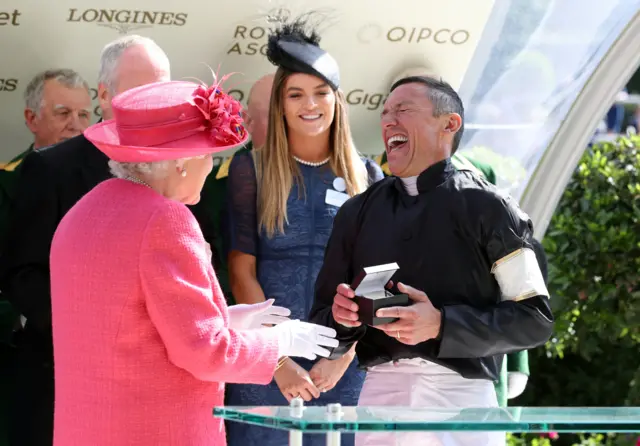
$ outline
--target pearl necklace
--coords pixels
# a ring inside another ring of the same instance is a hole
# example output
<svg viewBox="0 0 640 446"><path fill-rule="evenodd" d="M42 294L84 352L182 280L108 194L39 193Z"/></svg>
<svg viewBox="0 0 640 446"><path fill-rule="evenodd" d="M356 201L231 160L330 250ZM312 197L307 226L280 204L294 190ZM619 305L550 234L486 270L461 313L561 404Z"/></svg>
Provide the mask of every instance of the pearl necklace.
<svg viewBox="0 0 640 446"><path fill-rule="evenodd" d="M151 188L151 187L149 184L142 180L136 177L130 176L128 176L123 179L133 182L134 183L135 183Z"/></svg>
<svg viewBox="0 0 640 446"><path fill-rule="evenodd" d="M332 157L328 157L324 160L319 162L311 162L303 160L295 156L292 157L299 163L312 167L318 167L323 165L329 162L331 158Z"/></svg>

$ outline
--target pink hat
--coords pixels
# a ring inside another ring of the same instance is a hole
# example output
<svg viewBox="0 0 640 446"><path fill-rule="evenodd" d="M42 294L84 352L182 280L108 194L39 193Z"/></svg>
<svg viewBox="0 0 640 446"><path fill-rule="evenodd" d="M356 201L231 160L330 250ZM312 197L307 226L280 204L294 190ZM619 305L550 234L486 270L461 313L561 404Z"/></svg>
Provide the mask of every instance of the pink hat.
<svg viewBox="0 0 640 446"><path fill-rule="evenodd" d="M241 106L237 100L221 91L219 84L209 87L186 81L166 81L140 86L124 92L113 98L112 103L114 119L95 124L84 131L84 136L111 159L120 162L150 162L194 157L234 148L247 142L248 135L242 125Z"/></svg>

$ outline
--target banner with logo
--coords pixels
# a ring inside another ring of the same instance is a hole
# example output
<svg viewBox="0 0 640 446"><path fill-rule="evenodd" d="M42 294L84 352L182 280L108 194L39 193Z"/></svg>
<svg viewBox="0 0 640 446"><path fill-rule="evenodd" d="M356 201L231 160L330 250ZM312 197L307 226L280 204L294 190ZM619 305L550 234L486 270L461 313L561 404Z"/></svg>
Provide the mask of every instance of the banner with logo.
<svg viewBox="0 0 640 446"><path fill-rule="evenodd" d="M252 82L275 69L264 56L271 18L280 11L293 15L316 9L328 17L323 25L321 46L336 58L341 68L342 87L349 104L350 121L358 148L361 152L372 155L381 153L384 149L380 135L379 115L392 80L403 70L420 66L439 74L457 88L461 83L494 4L494 0L450 0L446 2L431 0L397 0L393 2L382 0L265 1L255 0L237 0L230 2L195 0L176 2L153 0L55 0L4 0L0 6L0 161L4 162L24 150L33 141L24 123L24 90L30 79L40 71L52 68L70 68L79 72L92 86L95 120L99 118L100 111L96 97L96 83L100 53L105 44L125 34L138 34L152 38L165 50L172 63L172 79L197 78L209 84L212 80L210 68L221 73L238 72L229 81L233 94L245 104Z"/></svg>

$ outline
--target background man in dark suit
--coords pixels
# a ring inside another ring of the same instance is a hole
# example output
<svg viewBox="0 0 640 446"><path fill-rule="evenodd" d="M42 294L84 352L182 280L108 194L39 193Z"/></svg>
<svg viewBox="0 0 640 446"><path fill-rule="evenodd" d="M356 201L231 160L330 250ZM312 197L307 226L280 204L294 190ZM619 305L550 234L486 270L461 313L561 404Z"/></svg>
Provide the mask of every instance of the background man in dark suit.
<svg viewBox="0 0 640 446"><path fill-rule="evenodd" d="M90 125L91 109L91 99L87 82L76 72L70 69L50 69L41 72L34 76L27 86L24 93L25 108L16 112L23 111L26 125L33 134L34 139L32 144L0 168L0 247L2 246L6 235L8 221L14 200L16 184L20 174L22 161L26 155L36 149L48 146L79 135ZM11 344L12 333L17 324L18 316L9 303L0 294L0 445L6 445L6 418L10 410L7 395L11 382L6 376L12 363L15 350Z"/></svg>
<svg viewBox="0 0 640 446"><path fill-rule="evenodd" d="M78 200L95 186L111 177L106 156L80 135L55 146L35 151L25 158L16 192L16 205L11 214L5 249L0 260L0 289L25 320L24 328L16 333L14 341L19 350L15 364L12 402L10 439L13 445L52 445L54 391L53 350L51 328L51 303L49 281L49 252L54 233L61 219ZM138 36L126 36L107 45L103 50L99 76L98 96L103 119L112 119L111 99L117 94L137 86L170 79L170 67L168 57L152 40Z"/></svg>

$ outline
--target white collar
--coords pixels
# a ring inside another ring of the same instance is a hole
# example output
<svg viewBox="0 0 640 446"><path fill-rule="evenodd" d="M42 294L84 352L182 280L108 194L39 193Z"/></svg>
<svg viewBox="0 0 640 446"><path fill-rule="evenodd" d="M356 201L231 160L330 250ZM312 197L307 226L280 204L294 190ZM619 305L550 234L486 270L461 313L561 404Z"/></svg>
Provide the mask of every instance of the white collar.
<svg viewBox="0 0 640 446"><path fill-rule="evenodd" d="M418 191L417 184L418 176L410 176L412 177L408 177L400 178L407 193L411 196L416 196L418 195Z"/></svg>

